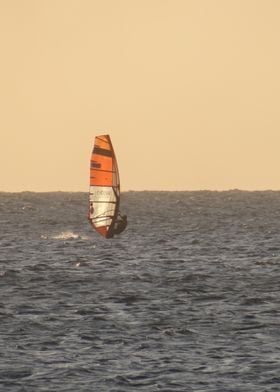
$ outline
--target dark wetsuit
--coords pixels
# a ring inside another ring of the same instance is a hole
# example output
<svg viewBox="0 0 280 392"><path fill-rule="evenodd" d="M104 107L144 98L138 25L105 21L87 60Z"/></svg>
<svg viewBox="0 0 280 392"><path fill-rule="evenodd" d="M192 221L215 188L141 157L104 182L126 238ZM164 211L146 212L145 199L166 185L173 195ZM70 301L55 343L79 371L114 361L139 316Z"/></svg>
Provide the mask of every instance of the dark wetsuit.
<svg viewBox="0 0 280 392"><path fill-rule="evenodd" d="M116 234L120 234L123 230L124 231L127 225L127 219L126 215L122 216L119 216L121 217L117 219L113 228L111 231L109 231L106 237L107 238L114 238L112 237Z"/></svg>
<svg viewBox="0 0 280 392"><path fill-rule="evenodd" d="M115 234L119 234L123 231L124 231L127 225L127 219L122 217L121 220L117 220L114 229L113 233Z"/></svg>

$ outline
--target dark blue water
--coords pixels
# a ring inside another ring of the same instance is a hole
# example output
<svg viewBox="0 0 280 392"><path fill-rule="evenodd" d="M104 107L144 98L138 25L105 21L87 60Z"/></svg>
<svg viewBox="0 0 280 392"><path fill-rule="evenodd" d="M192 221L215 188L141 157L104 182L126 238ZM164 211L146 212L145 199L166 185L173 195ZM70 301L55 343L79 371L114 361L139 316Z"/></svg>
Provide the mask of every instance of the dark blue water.
<svg viewBox="0 0 280 392"><path fill-rule="evenodd" d="M128 214L129 222L127 230L117 238L105 240L92 230L87 221L87 195L82 193L0 193L0 391L19 391L64 391L155 391L266 392L279 391L280 379L280 192L230 192L129 192L122 195L122 212Z"/></svg>

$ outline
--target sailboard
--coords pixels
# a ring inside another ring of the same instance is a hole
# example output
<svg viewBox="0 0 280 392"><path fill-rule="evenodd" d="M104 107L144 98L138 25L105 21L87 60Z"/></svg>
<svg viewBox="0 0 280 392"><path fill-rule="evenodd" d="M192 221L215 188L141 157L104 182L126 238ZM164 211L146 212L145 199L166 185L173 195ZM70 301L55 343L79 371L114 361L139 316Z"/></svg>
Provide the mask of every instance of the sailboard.
<svg viewBox="0 0 280 392"><path fill-rule="evenodd" d="M117 162L112 143L109 135L101 135L95 137L95 139L90 161L90 178L89 201L89 220L91 224L99 234L108 239L119 214L120 196L120 180Z"/></svg>

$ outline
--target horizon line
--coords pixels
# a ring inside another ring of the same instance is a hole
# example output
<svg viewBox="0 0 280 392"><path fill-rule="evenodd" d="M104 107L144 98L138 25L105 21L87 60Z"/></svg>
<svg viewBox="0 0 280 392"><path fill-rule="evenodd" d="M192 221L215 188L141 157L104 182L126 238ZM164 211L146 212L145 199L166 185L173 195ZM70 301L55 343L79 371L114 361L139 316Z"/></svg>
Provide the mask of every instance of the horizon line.
<svg viewBox="0 0 280 392"><path fill-rule="evenodd" d="M267 188L265 189L245 189L239 188L217 189L209 189L206 188L202 189L187 189L183 190L183 189L178 190L160 189L148 189L136 190L132 189L126 190L121 191L121 193L140 192L279 192L280 188L278 189ZM11 193L15 194L24 193L89 193L89 191L66 190L54 190L46 191L28 190L12 191L0 190L0 193Z"/></svg>

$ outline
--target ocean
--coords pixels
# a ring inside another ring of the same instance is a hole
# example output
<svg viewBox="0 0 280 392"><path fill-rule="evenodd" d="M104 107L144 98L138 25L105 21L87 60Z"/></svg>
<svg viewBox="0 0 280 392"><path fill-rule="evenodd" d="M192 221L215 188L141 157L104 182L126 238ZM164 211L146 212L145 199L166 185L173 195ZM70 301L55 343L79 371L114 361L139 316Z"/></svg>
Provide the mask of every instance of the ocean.
<svg viewBox="0 0 280 392"><path fill-rule="evenodd" d="M0 193L0 244L0 391L35 392L51 391L60 392L94 391L117 392L136 391L279 392L280 385L280 192L272 191L249 192L234 190L222 192L207 191L187 192L126 192L122 193L121 212L128 215L128 228L119 236L107 241L93 231L87 220L87 193Z"/></svg>

